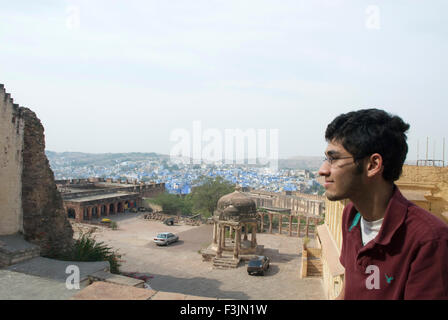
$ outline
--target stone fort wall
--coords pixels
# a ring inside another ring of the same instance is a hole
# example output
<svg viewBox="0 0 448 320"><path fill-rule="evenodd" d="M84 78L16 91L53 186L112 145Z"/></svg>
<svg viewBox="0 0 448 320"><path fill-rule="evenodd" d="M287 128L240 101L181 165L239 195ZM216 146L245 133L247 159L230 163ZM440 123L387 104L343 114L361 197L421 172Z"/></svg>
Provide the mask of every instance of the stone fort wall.
<svg viewBox="0 0 448 320"><path fill-rule="evenodd" d="M14 104L10 94L6 92L4 86L0 84L0 223L0 235L5 235L12 234L23 231L22 220L22 203L21 198L22 184L21 180L22 172L22 155L23 141L24 121L18 105Z"/></svg>
<svg viewBox="0 0 448 320"><path fill-rule="evenodd" d="M26 240L39 246L41 254L45 256L57 255L70 248L73 242L73 231L64 212L62 198L56 187L54 176L45 153L44 128L34 112L29 109L14 104L10 96L5 90L4 86L0 84L0 235L5 235L21 233Z"/></svg>

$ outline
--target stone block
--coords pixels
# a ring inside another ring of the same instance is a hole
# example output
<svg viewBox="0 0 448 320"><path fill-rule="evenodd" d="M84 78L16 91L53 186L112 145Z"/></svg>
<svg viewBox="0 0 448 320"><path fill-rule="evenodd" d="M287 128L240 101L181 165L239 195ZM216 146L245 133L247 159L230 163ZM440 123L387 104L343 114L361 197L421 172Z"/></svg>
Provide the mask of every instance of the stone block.
<svg viewBox="0 0 448 320"><path fill-rule="evenodd" d="M130 286L140 288L144 288L144 284L145 282L143 280L137 279L131 277L114 274L107 272L103 271L99 271L89 275L89 277L93 283L93 281L102 281L115 284L122 285Z"/></svg>
<svg viewBox="0 0 448 320"><path fill-rule="evenodd" d="M148 300L157 293L156 291L129 286L125 286L101 281L97 281L88 286L71 298L71 300Z"/></svg>

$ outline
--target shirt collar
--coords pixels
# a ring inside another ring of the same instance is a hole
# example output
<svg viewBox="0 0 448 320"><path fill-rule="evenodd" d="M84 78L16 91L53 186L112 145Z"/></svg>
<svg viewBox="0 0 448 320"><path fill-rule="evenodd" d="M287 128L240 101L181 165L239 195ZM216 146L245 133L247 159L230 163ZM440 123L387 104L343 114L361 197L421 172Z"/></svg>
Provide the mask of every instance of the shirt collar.
<svg viewBox="0 0 448 320"><path fill-rule="evenodd" d="M392 238L395 233L403 223L406 217L409 203L403 196L396 185L394 185L394 191L386 209L383 222L376 241L375 242L382 245L386 245L390 242Z"/></svg>
<svg viewBox="0 0 448 320"><path fill-rule="evenodd" d="M375 240L374 241L379 244L383 245L387 245L391 240L393 236L398 229L403 223L406 217L408 207L409 203L403 196L396 185L394 185L393 193L391 198L386 209L383 222L380 230ZM355 207L353 207L350 214L351 218L350 220L349 231L350 231L355 227L359 227L359 221L360 215Z"/></svg>

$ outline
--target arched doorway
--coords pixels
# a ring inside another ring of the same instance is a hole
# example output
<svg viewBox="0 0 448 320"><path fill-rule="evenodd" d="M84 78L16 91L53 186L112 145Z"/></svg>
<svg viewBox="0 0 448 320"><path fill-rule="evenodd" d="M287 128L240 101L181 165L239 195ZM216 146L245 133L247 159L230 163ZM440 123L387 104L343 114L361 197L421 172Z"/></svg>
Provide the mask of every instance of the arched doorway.
<svg viewBox="0 0 448 320"><path fill-rule="evenodd" d="M120 201L117 206L117 212L119 213L123 212L123 205Z"/></svg>
<svg viewBox="0 0 448 320"><path fill-rule="evenodd" d="M93 207L92 210L92 218L99 218L98 212L98 208L97 207Z"/></svg>
<svg viewBox="0 0 448 320"><path fill-rule="evenodd" d="M73 219L77 218L76 217L76 211L72 208L68 208L67 210L67 214L68 218Z"/></svg>
<svg viewBox="0 0 448 320"><path fill-rule="evenodd" d="M109 206L109 210L111 214L114 214L115 212L115 204L113 203L112 202Z"/></svg>
<svg viewBox="0 0 448 320"><path fill-rule="evenodd" d="M106 211L107 209L106 205L102 205L101 208L101 216L105 216L106 215Z"/></svg>
<svg viewBox="0 0 448 320"><path fill-rule="evenodd" d="M88 220L88 208L83 208L83 220Z"/></svg>

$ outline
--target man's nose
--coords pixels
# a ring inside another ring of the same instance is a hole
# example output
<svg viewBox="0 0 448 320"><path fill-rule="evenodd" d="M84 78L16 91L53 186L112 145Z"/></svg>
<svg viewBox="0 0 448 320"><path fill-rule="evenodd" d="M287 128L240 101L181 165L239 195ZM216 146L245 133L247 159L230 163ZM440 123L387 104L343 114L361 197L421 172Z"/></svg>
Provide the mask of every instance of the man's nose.
<svg viewBox="0 0 448 320"><path fill-rule="evenodd" d="M321 166L319 170L318 169L318 174L321 176L328 176L330 173L330 166L328 162L326 161L324 161Z"/></svg>

